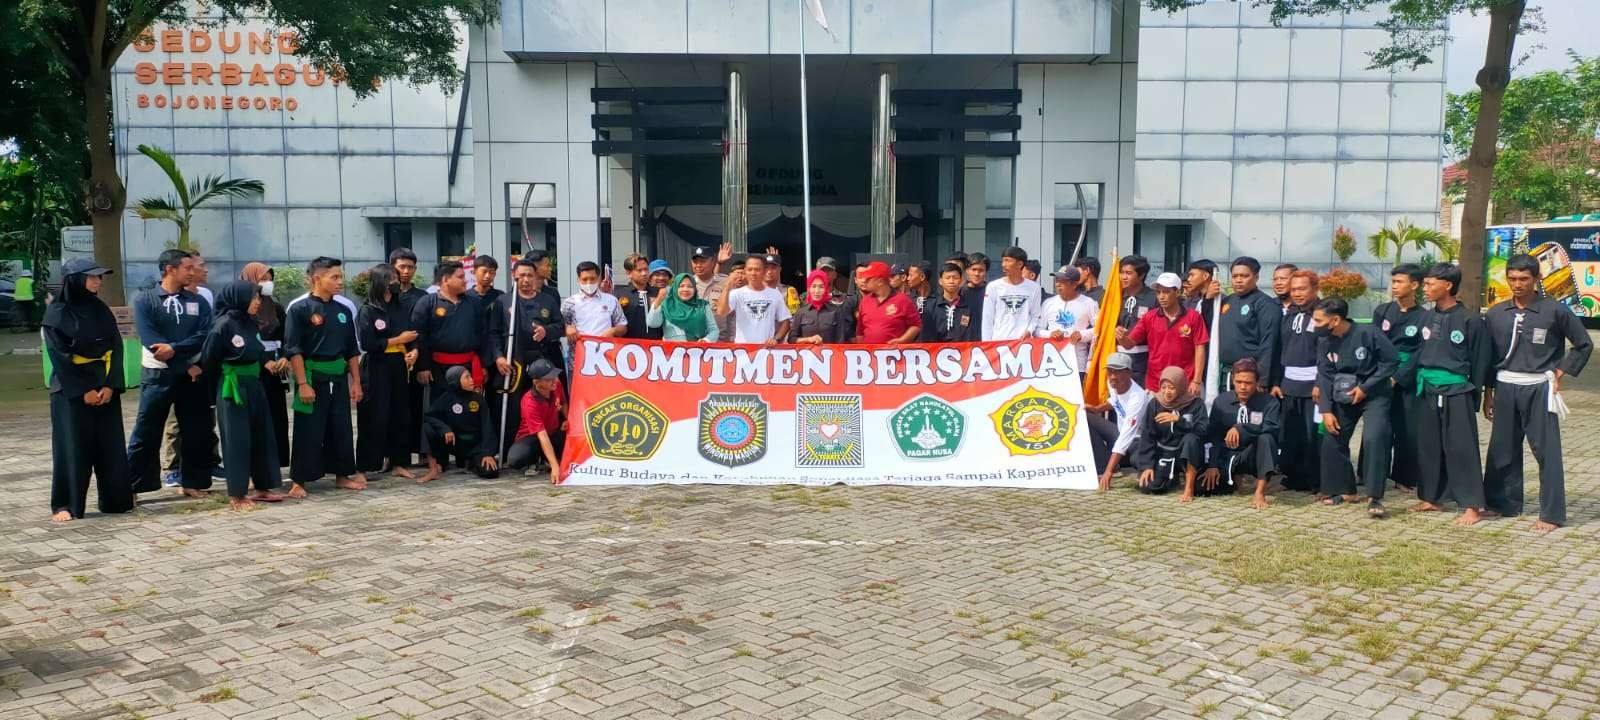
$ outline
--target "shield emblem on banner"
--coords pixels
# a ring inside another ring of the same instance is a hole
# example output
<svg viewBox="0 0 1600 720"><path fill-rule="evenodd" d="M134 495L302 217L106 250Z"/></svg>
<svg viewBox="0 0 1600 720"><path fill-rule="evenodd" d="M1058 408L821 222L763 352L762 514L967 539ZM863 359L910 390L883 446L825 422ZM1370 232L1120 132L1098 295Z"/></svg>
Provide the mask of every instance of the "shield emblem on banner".
<svg viewBox="0 0 1600 720"><path fill-rule="evenodd" d="M698 452L708 461L730 468L754 463L764 457L768 444L768 405L759 395L712 393L699 404Z"/></svg>
<svg viewBox="0 0 1600 720"><path fill-rule="evenodd" d="M889 419L889 429L901 455L908 460L935 460L955 456L959 450L965 433L965 417L957 408L931 395L923 395L901 406Z"/></svg>
<svg viewBox="0 0 1600 720"><path fill-rule="evenodd" d="M797 395L796 421L797 425L797 465L801 467L862 467L864 463L861 396L857 395L819 395Z"/></svg>

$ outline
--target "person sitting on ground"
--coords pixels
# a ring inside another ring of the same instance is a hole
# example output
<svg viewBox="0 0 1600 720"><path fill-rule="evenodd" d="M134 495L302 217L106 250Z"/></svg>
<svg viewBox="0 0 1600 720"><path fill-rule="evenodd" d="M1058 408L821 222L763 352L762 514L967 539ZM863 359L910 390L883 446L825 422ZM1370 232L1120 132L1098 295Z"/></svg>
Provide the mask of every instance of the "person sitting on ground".
<svg viewBox="0 0 1600 720"><path fill-rule="evenodd" d="M1259 368L1254 360L1245 357L1233 364L1230 373L1233 389L1222 393L1213 401L1209 421L1215 454L1201 481L1202 494L1212 494L1220 489L1225 492L1230 482L1235 492L1243 493L1253 488L1252 508L1265 509L1268 505L1267 489L1272 476L1278 474L1278 454L1279 402L1259 385Z"/></svg>
<svg viewBox="0 0 1600 720"><path fill-rule="evenodd" d="M563 419L564 409L559 388L560 369L540 358L527 366L526 375L533 383L532 391L525 393L521 402L521 420L515 439L507 455L507 465L516 470L524 470L541 460L552 473L552 481L557 480L555 469L559 468L567 426ZM711 327L714 334L714 322Z"/></svg>
<svg viewBox="0 0 1600 720"><path fill-rule="evenodd" d="M1139 472L1139 490L1144 493L1161 494L1171 491L1182 480L1181 502L1192 502L1197 474L1203 463L1202 439L1206 434L1208 415L1203 399L1189 392L1190 383L1182 367L1170 366L1160 374L1159 387L1152 402L1147 403L1135 452L1135 464Z"/></svg>
<svg viewBox="0 0 1600 720"><path fill-rule="evenodd" d="M441 457L447 463L454 457L456 466L469 466L482 478L498 478L498 466L494 455L496 434L486 399L476 386L466 367L458 365L449 368L445 374L445 386L436 393L424 419L424 442L428 452L429 470L418 482L427 483L442 475Z"/></svg>
<svg viewBox="0 0 1600 720"><path fill-rule="evenodd" d="M662 340L685 342L718 342L719 330L709 302L698 297L696 285L692 276L686 273L675 276L671 282L657 292L647 315L647 323L650 328L662 328Z"/></svg>

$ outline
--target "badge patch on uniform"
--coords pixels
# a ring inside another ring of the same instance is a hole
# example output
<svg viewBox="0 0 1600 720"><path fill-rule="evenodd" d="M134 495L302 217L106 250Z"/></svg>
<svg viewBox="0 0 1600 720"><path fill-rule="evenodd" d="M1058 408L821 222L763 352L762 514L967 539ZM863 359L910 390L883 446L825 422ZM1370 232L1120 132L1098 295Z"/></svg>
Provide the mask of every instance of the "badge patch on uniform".
<svg viewBox="0 0 1600 720"><path fill-rule="evenodd" d="M1358 347L1355 351L1355 356L1358 361L1365 360L1368 354L1367 348L1363 347Z"/></svg>
<svg viewBox="0 0 1600 720"><path fill-rule="evenodd" d="M1461 344L1464 340L1464 333L1459 330L1451 331L1450 338L1451 342L1455 344Z"/></svg>
<svg viewBox="0 0 1600 720"><path fill-rule="evenodd" d="M1263 422L1264 416L1264 412L1255 411L1249 412L1249 424L1259 425Z"/></svg>
<svg viewBox="0 0 1600 720"><path fill-rule="evenodd" d="M479 412L479 402L475 401L469 401L468 406L468 410L471 412Z"/></svg>
<svg viewBox="0 0 1600 720"><path fill-rule="evenodd" d="M313 326L320 326L323 322L323 318L321 314L317 313L313 313L310 317L310 321Z"/></svg>
<svg viewBox="0 0 1600 720"><path fill-rule="evenodd" d="M1406 337L1413 337L1417 335L1418 330L1417 326L1413 325L1408 325L1405 329L1404 333ZM1424 337L1426 338L1426 334Z"/></svg>
<svg viewBox="0 0 1600 720"><path fill-rule="evenodd" d="M342 324L346 324L348 321L346 314L342 312L337 314L338 321Z"/></svg>
<svg viewBox="0 0 1600 720"><path fill-rule="evenodd" d="M898 313L898 306L890 304L883 306L883 312L886 317L895 317Z"/></svg>
<svg viewBox="0 0 1600 720"><path fill-rule="evenodd" d="M1226 303L1221 306L1221 313L1226 314L1229 312L1231 305Z"/></svg>
<svg viewBox="0 0 1600 720"><path fill-rule="evenodd" d="M963 315L960 319L960 325L963 327L968 327L970 324L970 315Z"/></svg>
<svg viewBox="0 0 1600 720"><path fill-rule="evenodd" d="M1187 325L1183 325L1178 328L1178 334L1180 337L1187 338L1192 334L1192 328Z"/></svg>
<svg viewBox="0 0 1600 720"><path fill-rule="evenodd" d="M540 312L541 319L548 319L550 316L550 310L547 308L542 308Z"/></svg>
<svg viewBox="0 0 1600 720"><path fill-rule="evenodd" d="M1548 331L1547 329L1537 328L1532 330L1532 337L1531 342L1534 344L1546 345Z"/></svg>
<svg viewBox="0 0 1600 720"><path fill-rule="evenodd" d="M245 339L240 335L236 334L232 336L231 343L235 348L243 348L246 343Z"/></svg>
<svg viewBox="0 0 1600 720"><path fill-rule="evenodd" d="M1148 312L1151 309L1147 307L1139 307L1137 313L1137 317L1140 318L1144 317Z"/></svg>
<svg viewBox="0 0 1600 720"><path fill-rule="evenodd" d="M374 320L374 329L381 331L385 330L387 326L387 322L382 318Z"/></svg>
<svg viewBox="0 0 1600 720"><path fill-rule="evenodd" d="M199 311L199 302L186 302L184 305L184 313L192 315L197 315Z"/></svg>
<svg viewBox="0 0 1600 720"><path fill-rule="evenodd" d="M445 308L441 306L436 308L435 315L439 317L444 317L447 312Z"/></svg>
<svg viewBox="0 0 1600 720"><path fill-rule="evenodd" d="M625 296L618 298L619 305L623 307L627 307L630 303L630 299Z"/></svg>
<svg viewBox="0 0 1600 720"><path fill-rule="evenodd" d="M1250 307L1249 305L1241 306L1240 315L1245 316L1249 315Z"/></svg>
<svg viewBox="0 0 1600 720"><path fill-rule="evenodd" d="M463 413L463 407L460 403L456 403L451 406L451 410L453 414L459 415Z"/></svg>
<svg viewBox="0 0 1600 720"><path fill-rule="evenodd" d="M1422 330L1422 336L1425 341L1431 339L1431 327L1423 327Z"/></svg>
<svg viewBox="0 0 1600 720"><path fill-rule="evenodd" d="M1381 328L1385 333L1391 329L1391 321L1388 319L1384 319L1382 322Z"/></svg>

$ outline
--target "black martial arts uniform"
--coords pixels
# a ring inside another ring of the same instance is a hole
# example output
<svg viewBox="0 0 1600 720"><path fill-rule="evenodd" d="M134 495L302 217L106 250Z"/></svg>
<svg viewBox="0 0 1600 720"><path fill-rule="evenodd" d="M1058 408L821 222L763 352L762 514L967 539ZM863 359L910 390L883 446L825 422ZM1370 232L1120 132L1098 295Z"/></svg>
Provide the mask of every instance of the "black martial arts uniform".
<svg viewBox="0 0 1600 720"><path fill-rule="evenodd" d="M407 374L407 410L406 443L409 450L420 458L424 455L421 443L421 419L424 413L426 397L426 386L417 379L416 373L419 368L414 366ZM400 293L398 302L399 310L391 320L403 331L412 329L412 313L417 302L429 294L424 290L414 286ZM409 349L417 349L414 342Z"/></svg>
<svg viewBox="0 0 1600 720"><path fill-rule="evenodd" d="M1344 336L1330 335L1318 341L1318 386L1320 393L1317 410L1320 414L1331 413L1338 422L1340 433L1325 432L1321 439L1321 493L1330 497L1355 494L1358 475L1352 467L1350 447L1358 420L1363 422L1360 477L1366 481L1366 495L1381 503L1384 495L1393 433L1389 425L1393 378L1398 369L1398 356L1382 331L1375 326L1351 324ZM1353 403L1350 390L1358 386L1365 395L1361 403Z"/></svg>
<svg viewBox="0 0 1600 720"><path fill-rule="evenodd" d="M144 351L140 403L127 451L130 480L136 493L157 491L162 487L159 464L159 452L169 411L176 413L179 437L191 440L181 443L180 475L183 489L203 490L211 488L213 418L210 403L210 380L203 376L192 380L187 373L198 356L212 321L211 307L202 297L183 289L169 294L159 285L141 293L133 303L135 322ZM163 363L155 360L149 349L157 344L170 344L175 354Z"/></svg>
<svg viewBox="0 0 1600 720"><path fill-rule="evenodd" d="M1203 438L1207 436L1209 413L1202 397L1191 397L1170 412L1177 412L1180 418L1174 423L1157 423L1154 418L1158 415L1168 412L1153 392L1145 406L1140 436L1134 445L1134 465L1139 477L1146 470L1153 470L1154 476L1148 485L1139 488L1141 492L1157 494L1184 489L1186 467L1194 467L1197 475L1204 470Z"/></svg>
<svg viewBox="0 0 1600 720"><path fill-rule="evenodd" d="M630 283L622 287L618 287L614 293L626 319L626 332L623 337L634 339L662 339L664 330L659 327L653 329L648 327L646 322L650 305L658 291L648 286L642 290L634 287Z"/></svg>
<svg viewBox="0 0 1600 720"><path fill-rule="evenodd" d="M1318 434L1320 419L1311 393L1316 384L1317 362L1317 344L1311 306L1290 306L1279 328L1279 362L1274 368L1269 384L1282 390L1279 445L1280 453L1279 464L1286 476L1285 488L1314 493L1320 489L1320 442Z"/></svg>
<svg viewBox="0 0 1600 720"><path fill-rule="evenodd" d="M1254 491L1254 481L1278 473L1278 435L1280 419L1279 401L1266 391L1259 388L1246 402L1241 403L1234 391L1222 392L1213 402L1208 423L1211 451L1210 467L1218 470L1220 477L1217 488L1211 494L1225 494L1230 489ZM1233 429L1239 429L1239 443L1237 448L1227 448L1226 435ZM1235 476L1250 477L1249 485L1234 488Z"/></svg>
<svg viewBox="0 0 1600 720"><path fill-rule="evenodd" d="M359 358L354 312L337 299L324 300L312 293L290 303L287 312L284 356L292 358L298 356L306 363L305 376L315 391L315 400L309 407L300 402L297 388L292 388L295 416L291 465L291 480L302 486L319 479L329 470L337 476L349 476L357 473L350 415L350 393L347 364Z"/></svg>
<svg viewBox="0 0 1600 720"><path fill-rule="evenodd" d="M247 313L251 300L259 291L255 283L235 279L216 292L218 314L203 346L200 363L206 377L217 378L216 414L219 425L228 496L243 498L252 486L258 491L268 491L282 486L276 439L268 409L266 392L260 378L267 353L258 333L258 322Z"/></svg>
<svg viewBox="0 0 1600 720"><path fill-rule="evenodd" d="M981 294L978 298L980 304L974 306L969 303L969 296L959 293L955 302L945 299L942 289L938 294L929 298L923 309L919 343L975 342L980 340L981 330ZM853 336L853 327L849 330Z"/></svg>
<svg viewBox="0 0 1600 720"><path fill-rule="evenodd" d="M134 509L134 494L128 478L120 397L124 386L123 345L114 316L104 302L85 288L85 273L66 274L60 293L46 306L42 324L45 349L51 363L50 400L52 468L51 512L67 511L74 519L84 517L91 474L97 479L97 504L101 513L123 513ZM87 393L110 387L111 397L105 404L90 406L83 399ZM155 423L158 441L161 422ZM69 261L65 269L77 267Z"/></svg>
<svg viewBox="0 0 1600 720"><path fill-rule="evenodd" d="M263 371L260 380L266 399L267 412L271 420L277 455L276 461L280 469L290 466L290 445L287 392L289 384L284 376ZM261 305L255 318L265 353L263 362L281 360L284 331L285 310L268 295L262 295Z"/></svg>
<svg viewBox="0 0 1600 720"><path fill-rule="evenodd" d="M560 354L559 340L565 334L565 323L560 310L560 300L549 293L536 292L532 298L524 298L516 291L503 295L495 302L490 319L495 357L506 357L508 330L515 310L516 331L511 335L511 363L524 367L538 359L546 359L559 369L561 365L550 357ZM522 397L532 385L526 378L506 393L503 379L497 377L485 392L491 399L493 415L497 422L502 416L498 405L505 402L505 422L496 452L502 452L509 446L520 423ZM543 340L534 340L534 327L544 327Z"/></svg>
<svg viewBox="0 0 1600 720"><path fill-rule="evenodd" d="M453 457L457 465L466 467L482 478L498 478L498 470L485 470L480 466L483 458L495 455L495 423L489 412L488 405L483 394L466 392L456 383L447 384L446 378L441 376L424 419L425 446L429 456L439 463L443 470L451 469ZM454 433L454 443L446 443L446 433Z"/></svg>
<svg viewBox="0 0 1600 720"><path fill-rule="evenodd" d="M411 426L408 380L409 369L405 360L407 344L390 344L390 340L405 332L410 318L402 318L399 302L383 302L373 291L359 310L356 327L359 345L363 352L361 367L363 397L357 408L358 435L356 448L357 466L364 473L408 467L413 443L408 433Z"/></svg>
<svg viewBox="0 0 1600 720"><path fill-rule="evenodd" d="M466 291L466 296L471 299L477 301L486 313L491 311L494 305L499 298L505 295L505 291L492 286L485 292L480 293L475 284Z"/></svg>
<svg viewBox="0 0 1600 720"><path fill-rule="evenodd" d="M1160 306L1155 292L1147 286L1141 285L1136 292L1124 294L1116 326L1131 331L1141 318L1149 312ZM1137 345L1130 348L1122 348L1121 351L1129 355L1132 360L1132 372L1136 382L1141 382L1147 377L1149 361L1149 345Z"/></svg>
<svg viewBox="0 0 1600 720"><path fill-rule="evenodd" d="M1559 415L1553 410L1549 379L1558 370L1568 376L1577 376L1584 368L1594 347L1580 320L1566 305L1540 296L1526 308L1519 308L1513 300L1503 301L1488 311L1486 321L1496 372L1487 376L1487 385L1494 388L1492 406L1494 415L1484 474L1487 507L1509 518L1521 514L1524 505L1523 440L1525 435L1540 467L1540 520L1562 526L1567 522Z"/></svg>
<svg viewBox="0 0 1600 720"><path fill-rule="evenodd" d="M411 325L419 334L416 346L418 357L413 370L431 372L431 385L440 384L448 368L459 366L467 368L480 392L487 384L490 372L494 369L494 334L489 327L489 315L477 300L464 296L457 302L452 302L439 294L430 294L418 301L412 310ZM429 408L433 406L432 398L438 393L435 387L429 387Z"/></svg>
<svg viewBox="0 0 1600 720"><path fill-rule="evenodd" d="M1282 315L1278 302L1257 288L1247 294L1224 296L1218 322L1220 326L1212 341L1219 342L1218 357L1221 368L1218 379L1222 390L1231 390L1231 377L1227 370L1240 359L1251 358L1258 364L1258 379L1268 383L1277 364L1279 336Z"/></svg>
<svg viewBox="0 0 1600 720"><path fill-rule="evenodd" d="M1387 467L1389 476L1398 485L1415 490L1419 475L1415 431L1417 414L1420 403L1414 387L1399 385L1398 369L1390 405L1390 419L1392 430L1391 452L1392 460ZM1425 311L1418 303L1409 310L1403 310L1396 301L1379 305L1374 312L1372 324L1383 332L1396 351L1399 366L1404 366L1418 349L1422 341L1420 321ZM1362 481L1367 482L1366 476L1362 474ZM1363 457L1362 466L1367 465Z"/></svg>
<svg viewBox="0 0 1600 720"><path fill-rule="evenodd" d="M1480 388L1484 386L1492 362L1490 345L1482 319L1458 303L1446 311L1430 310L1420 319L1422 344L1399 374L1400 386L1414 388L1420 399L1416 424L1419 473L1419 499L1439 506L1449 494L1461 508L1486 508L1476 420Z"/></svg>

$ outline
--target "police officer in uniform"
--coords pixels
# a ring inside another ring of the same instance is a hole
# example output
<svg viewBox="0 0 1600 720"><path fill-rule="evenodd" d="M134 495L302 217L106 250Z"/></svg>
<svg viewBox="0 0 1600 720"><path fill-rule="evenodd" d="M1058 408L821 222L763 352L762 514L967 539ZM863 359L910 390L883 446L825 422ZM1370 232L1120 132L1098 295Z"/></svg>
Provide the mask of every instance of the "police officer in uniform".
<svg viewBox="0 0 1600 720"><path fill-rule="evenodd" d="M1509 517L1521 514L1524 503L1522 447L1524 434L1540 466L1540 516L1533 529L1544 534L1566 524L1564 475L1559 422L1568 413L1559 393L1562 377L1578 375L1584 369L1594 346L1577 316L1566 305L1539 295L1540 265L1536 259L1524 253L1508 258L1505 275L1513 296L1490 309L1485 319L1492 344L1496 373L1488 377L1483 414L1493 422L1484 475L1487 507L1493 512Z"/></svg>
<svg viewBox="0 0 1600 720"><path fill-rule="evenodd" d="M1332 505L1355 498L1357 476L1351 464L1350 446L1356 424L1364 418L1360 458L1363 468L1360 476L1366 478L1370 517L1382 517L1385 513L1383 502L1392 434L1388 421L1394 374L1398 368L1398 357L1381 330L1371 325L1354 325L1349 319L1349 306L1343 299L1331 298L1318 302L1314 315L1318 342L1317 405L1326 432L1321 439L1321 493L1326 496L1325 503Z"/></svg>

